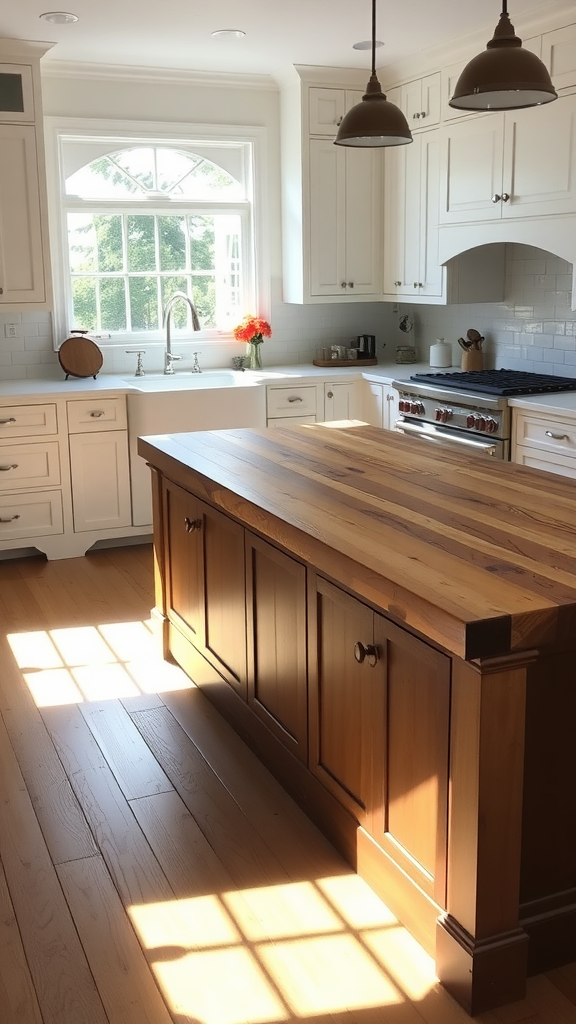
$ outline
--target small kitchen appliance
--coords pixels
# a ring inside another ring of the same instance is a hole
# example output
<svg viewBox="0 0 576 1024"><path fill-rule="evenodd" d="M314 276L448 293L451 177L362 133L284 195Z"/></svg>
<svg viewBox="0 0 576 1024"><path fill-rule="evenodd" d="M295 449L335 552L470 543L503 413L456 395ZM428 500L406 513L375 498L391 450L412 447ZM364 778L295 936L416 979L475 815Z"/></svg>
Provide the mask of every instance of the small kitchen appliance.
<svg viewBox="0 0 576 1024"><path fill-rule="evenodd" d="M376 336L372 335L365 334L357 336L358 359L373 359L376 355Z"/></svg>

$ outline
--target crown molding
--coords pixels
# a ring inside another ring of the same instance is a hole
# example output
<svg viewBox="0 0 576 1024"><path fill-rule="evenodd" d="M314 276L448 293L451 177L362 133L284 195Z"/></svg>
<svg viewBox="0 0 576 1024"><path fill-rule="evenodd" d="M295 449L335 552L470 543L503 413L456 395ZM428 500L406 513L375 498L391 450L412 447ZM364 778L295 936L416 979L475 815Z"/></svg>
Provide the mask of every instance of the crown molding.
<svg viewBox="0 0 576 1024"><path fill-rule="evenodd" d="M0 55L3 57L29 57L33 56L38 60L49 50L54 47L55 43L46 41L5 38L0 38Z"/></svg>
<svg viewBox="0 0 576 1024"><path fill-rule="evenodd" d="M236 74L156 67L113 65L94 63L49 60L41 63L42 78L81 79L149 83L172 85L199 85L212 88L240 88L254 90L277 91L277 82L269 75L258 75Z"/></svg>

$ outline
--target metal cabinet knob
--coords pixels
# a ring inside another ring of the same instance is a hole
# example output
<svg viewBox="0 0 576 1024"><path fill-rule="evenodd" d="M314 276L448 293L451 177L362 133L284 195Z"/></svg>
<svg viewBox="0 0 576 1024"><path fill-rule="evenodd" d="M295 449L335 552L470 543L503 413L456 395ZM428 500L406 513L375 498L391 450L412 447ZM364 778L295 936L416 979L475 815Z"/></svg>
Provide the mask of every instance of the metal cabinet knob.
<svg viewBox="0 0 576 1024"><path fill-rule="evenodd" d="M350 288L354 288L354 282L348 282L348 287Z"/></svg>
<svg viewBox="0 0 576 1024"><path fill-rule="evenodd" d="M368 644L366 645L359 641L354 645L354 658L360 665L367 659L370 667L375 667L380 657L380 652L377 644Z"/></svg>
<svg viewBox="0 0 576 1024"><path fill-rule="evenodd" d="M502 201L506 203L507 202L510 200L510 194L509 194L505 192L502 195Z"/></svg>
<svg viewBox="0 0 576 1024"><path fill-rule="evenodd" d="M191 520L189 517L185 517L184 521L186 532L190 533L201 529L202 525L202 519Z"/></svg>
<svg viewBox="0 0 576 1024"><path fill-rule="evenodd" d="M334 395L332 391L328 391L326 395L326 397L331 399L332 397L333 399Z"/></svg>
<svg viewBox="0 0 576 1024"><path fill-rule="evenodd" d="M402 282L400 280L396 280L395 282L394 280L394 284L396 287L400 287Z"/></svg>
<svg viewBox="0 0 576 1024"><path fill-rule="evenodd" d="M494 194L492 197L492 202L495 204L501 201L502 197L500 194Z"/></svg>
<svg viewBox="0 0 576 1024"><path fill-rule="evenodd" d="M341 286L344 290L347 286L346 282L341 282Z"/></svg>

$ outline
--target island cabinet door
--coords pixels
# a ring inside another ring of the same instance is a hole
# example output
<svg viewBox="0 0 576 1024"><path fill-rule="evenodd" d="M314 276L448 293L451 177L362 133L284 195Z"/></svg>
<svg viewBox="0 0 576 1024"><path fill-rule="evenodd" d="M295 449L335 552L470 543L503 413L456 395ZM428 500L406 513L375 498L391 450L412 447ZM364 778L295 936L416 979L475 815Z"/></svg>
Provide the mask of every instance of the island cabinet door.
<svg viewBox="0 0 576 1024"><path fill-rule="evenodd" d="M436 903L445 908L448 807L449 718L450 698L450 658L375 613L375 642L381 656L385 674L385 707L382 742L375 744L373 762L374 774L372 836L389 857Z"/></svg>
<svg viewBox="0 0 576 1024"><path fill-rule="evenodd" d="M281 742L306 764L308 759L307 728L306 589L306 571L303 565L272 546L247 532L246 537L248 669L248 701L252 710L268 727Z"/></svg>
<svg viewBox="0 0 576 1024"><path fill-rule="evenodd" d="M372 652L374 616L372 610L320 577L311 578L309 598L310 654L309 664L310 682L309 720L310 724L310 769L333 795L371 832L372 825L373 759L374 749L383 741L385 681L381 660Z"/></svg>
<svg viewBox="0 0 576 1024"><path fill-rule="evenodd" d="M166 481L164 486L166 563L167 568L166 599L168 617L204 655L225 679L245 698L246 694L246 639L244 531L238 524L171 482Z"/></svg>

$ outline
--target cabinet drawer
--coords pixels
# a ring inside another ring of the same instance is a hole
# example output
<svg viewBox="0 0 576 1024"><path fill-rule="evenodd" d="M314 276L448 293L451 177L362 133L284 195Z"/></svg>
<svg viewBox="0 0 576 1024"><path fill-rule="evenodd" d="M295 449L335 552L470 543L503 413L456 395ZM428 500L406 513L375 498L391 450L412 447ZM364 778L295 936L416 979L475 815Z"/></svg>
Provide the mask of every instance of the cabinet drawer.
<svg viewBox="0 0 576 1024"><path fill-rule="evenodd" d="M81 400L67 402L67 409L69 432L74 433L96 431L127 429L126 404L124 396L118 398Z"/></svg>
<svg viewBox="0 0 576 1024"><path fill-rule="evenodd" d="M267 417L273 417L280 415L286 417L299 417L305 415L316 415L316 389L314 385L301 387L287 388L279 388L273 387L267 389Z"/></svg>
<svg viewBox="0 0 576 1024"><path fill-rule="evenodd" d="M34 405L4 406L0 407L0 438L33 436L57 433L57 424L56 407L53 403L44 405Z"/></svg>
<svg viewBox="0 0 576 1024"><path fill-rule="evenodd" d="M520 465L545 471L571 478L576 479L576 459L563 455L543 451L539 453L536 449L522 446L517 446L515 450L515 463Z"/></svg>
<svg viewBox="0 0 576 1024"><path fill-rule="evenodd" d="M61 492L57 490L16 495L0 496L0 548L3 541L36 537L63 533L63 517Z"/></svg>
<svg viewBox="0 0 576 1024"><path fill-rule="evenodd" d="M60 472L59 445L57 441L16 445L0 445L0 492L4 492L35 487L52 486L60 484Z"/></svg>
<svg viewBox="0 0 576 1024"><path fill-rule="evenodd" d="M267 422L267 427L273 427L292 426L305 423L310 424L316 422L316 416L312 415L304 416L289 416L270 418Z"/></svg>
<svg viewBox="0 0 576 1024"><path fill-rule="evenodd" d="M540 449L541 451L576 457L576 420L551 419L550 416L533 414L517 414L515 421L515 440L517 445Z"/></svg>

